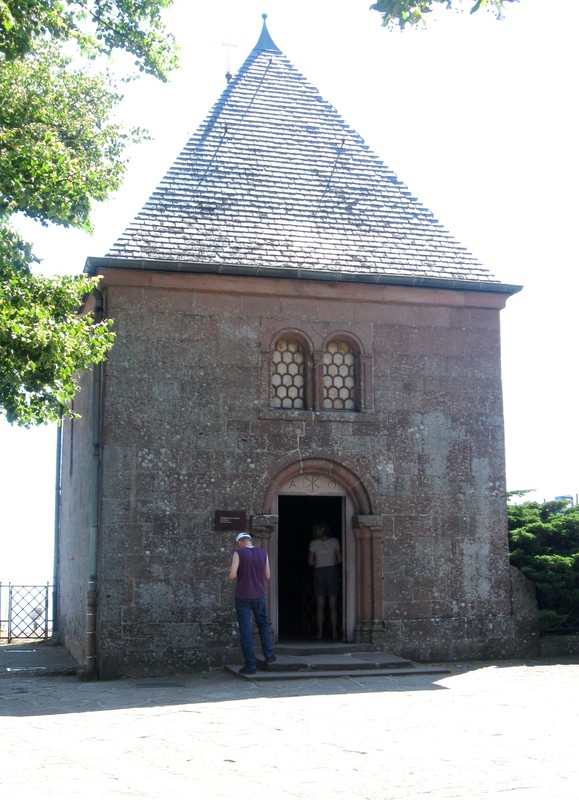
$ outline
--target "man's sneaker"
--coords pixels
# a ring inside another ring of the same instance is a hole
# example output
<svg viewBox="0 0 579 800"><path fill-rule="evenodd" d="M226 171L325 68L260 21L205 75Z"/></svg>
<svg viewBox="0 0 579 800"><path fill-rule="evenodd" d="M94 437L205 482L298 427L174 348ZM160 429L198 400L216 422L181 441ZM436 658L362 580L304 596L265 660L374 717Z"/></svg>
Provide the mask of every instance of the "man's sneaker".
<svg viewBox="0 0 579 800"><path fill-rule="evenodd" d="M256 669L252 669L246 666L244 666L239 669L239 674L246 675L253 675L256 673Z"/></svg>
<svg viewBox="0 0 579 800"><path fill-rule="evenodd" d="M276 662L277 660L277 659L275 655L272 656L265 659L266 664L271 664Z"/></svg>

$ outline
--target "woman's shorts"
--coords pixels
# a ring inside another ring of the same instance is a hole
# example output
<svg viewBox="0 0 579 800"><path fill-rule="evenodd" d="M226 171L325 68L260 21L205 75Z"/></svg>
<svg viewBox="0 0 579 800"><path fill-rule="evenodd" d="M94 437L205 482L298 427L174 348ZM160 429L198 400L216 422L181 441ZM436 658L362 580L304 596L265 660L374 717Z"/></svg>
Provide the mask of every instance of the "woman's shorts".
<svg viewBox="0 0 579 800"><path fill-rule="evenodd" d="M337 566L322 567L314 568L314 593L316 597L320 597L327 596L332 597L338 595L340 590L339 571Z"/></svg>

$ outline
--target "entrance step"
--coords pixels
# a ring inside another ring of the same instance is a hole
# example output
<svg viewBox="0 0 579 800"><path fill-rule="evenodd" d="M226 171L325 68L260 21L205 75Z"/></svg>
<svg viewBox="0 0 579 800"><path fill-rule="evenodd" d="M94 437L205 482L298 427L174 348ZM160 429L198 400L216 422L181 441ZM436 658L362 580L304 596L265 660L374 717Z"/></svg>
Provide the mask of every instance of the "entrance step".
<svg viewBox="0 0 579 800"><path fill-rule="evenodd" d="M371 650L368 645L358 645L330 642L315 642L309 643L285 643L276 645L276 663L267 664L262 660L257 660L257 672L252 675L239 675L240 665L226 665L226 669L247 680L263 681L329 677L404 675L449 673L447 669L418 664L387 651L381 650Z"/></svg>
<svg viewBox="0 0 579 800"><path fill-rule="evenodd" d="M346 643L341 641L309 639L304 641L302 640L278 642L275 646L276 656L295 655L305 655L346 654L366 652L381 649L367 644Z"/></svg>

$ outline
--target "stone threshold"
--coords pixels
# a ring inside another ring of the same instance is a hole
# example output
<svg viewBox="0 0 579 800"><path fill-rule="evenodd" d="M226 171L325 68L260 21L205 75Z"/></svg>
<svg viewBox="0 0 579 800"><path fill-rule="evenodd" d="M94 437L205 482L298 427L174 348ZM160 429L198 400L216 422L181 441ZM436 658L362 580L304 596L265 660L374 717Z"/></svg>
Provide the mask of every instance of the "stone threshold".
<svg viewBox="0 0 579 800"><path fill-rule="evenodd" d="M296 643L276 645L276 663L268 664L258 659L256 672L251 675L239 674L240 665L226 664L225 669L243 679L256 681L287 680L306 678L405 675L448 674L449 669L418 664L387 651L369 650L367 645L356 645L315 641L311 643Z"/></svg>

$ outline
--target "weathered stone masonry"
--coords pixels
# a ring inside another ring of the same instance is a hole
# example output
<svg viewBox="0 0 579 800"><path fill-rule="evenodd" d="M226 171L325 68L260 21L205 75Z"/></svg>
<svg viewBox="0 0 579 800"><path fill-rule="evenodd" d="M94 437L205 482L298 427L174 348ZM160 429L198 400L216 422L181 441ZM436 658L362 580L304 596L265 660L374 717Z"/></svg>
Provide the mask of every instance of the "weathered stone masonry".
<svg viewBox="0 0 579 800"><path fill-rule="evenodd" d="M105 370L104 393L102 521L100 566L100 660L103 673L184 669L200 663L219 664L235 644L230 588L225 578L231 552L231 535L213 532L215 508L245 508L249 514L276 513L266 506L268 487L277 474L293 463L328 457L355 473L366 487L371 505L354 523L360 576L354 637L384 644L414 658L481 657L513 652L510 574L506 551L497 297L351 285L341 301L330 300L334 286L310 282L297 293L294 282L232 277L164 276L120 271L107 273L104 290L108 313L115 319L119 338ZM264 402L263 350L277 330L289 326L316 340L335 328L356 335L372 352L373 411L364 412L273 411Z"/></svg>

